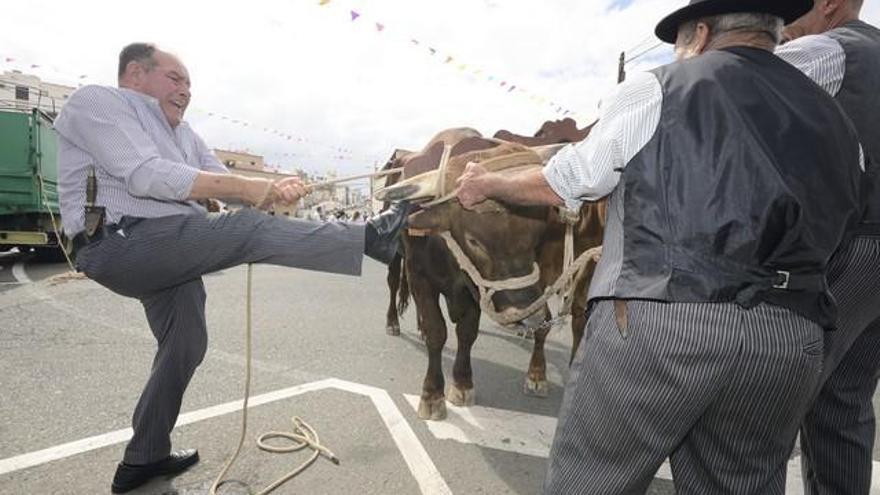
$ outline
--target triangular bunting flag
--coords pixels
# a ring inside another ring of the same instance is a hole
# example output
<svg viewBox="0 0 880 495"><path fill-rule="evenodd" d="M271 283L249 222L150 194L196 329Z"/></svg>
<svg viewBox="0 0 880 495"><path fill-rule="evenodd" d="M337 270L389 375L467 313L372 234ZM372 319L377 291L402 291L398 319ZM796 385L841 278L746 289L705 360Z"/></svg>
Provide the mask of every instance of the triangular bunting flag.
<svg viewBox="0 0 880 495"><path fill-rule="evenodd" d="M351 10L350 13L351 17L351 21L355 21L360 15L359 13L353 10Z"/></svg>
<svg viewBox="0 0 880 495"><path fill-rule="evenodd" d="M319 0L319 5L322 6L326 5L331 1L329 0Z"/></svg>
<svg viewBox="0 0 880 495"><path fill-rule="evenodd" d="M382 32L384 29L384 25L380 23L376 22L375 25L378 32Z"/></svg>

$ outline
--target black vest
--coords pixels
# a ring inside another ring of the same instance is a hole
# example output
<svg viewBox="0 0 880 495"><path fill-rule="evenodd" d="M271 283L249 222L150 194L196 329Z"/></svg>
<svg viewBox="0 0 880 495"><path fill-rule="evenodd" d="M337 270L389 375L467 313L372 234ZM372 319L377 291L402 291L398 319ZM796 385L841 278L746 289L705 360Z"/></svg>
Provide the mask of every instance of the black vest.
<svg viewBox="0 0 880 495"><path fill-rule="evenodd" d="M747 308L765 302L786 307L826 327L834 324L835 306L825 283L825 266L846 232L857 220L860 171L856 132L835 101L803 74L768 51L739 47L711 51L689 60L670 64L653 71L662 86L663 100L659 127L650 141L623 169L621 181L611 198L602 257L591 285L590 298L648 299L681 302L736 302Z"/></svg>
<svg viewBox="0 0 880 495"><path fill-rule="evenodd" d="M880 233L880 112L880 29L860 21L852 21L825 34L840 43L846 55L845 74L840 91L835 97L854 123L866 156L866 181L864 223L859 229Z"/></svg>

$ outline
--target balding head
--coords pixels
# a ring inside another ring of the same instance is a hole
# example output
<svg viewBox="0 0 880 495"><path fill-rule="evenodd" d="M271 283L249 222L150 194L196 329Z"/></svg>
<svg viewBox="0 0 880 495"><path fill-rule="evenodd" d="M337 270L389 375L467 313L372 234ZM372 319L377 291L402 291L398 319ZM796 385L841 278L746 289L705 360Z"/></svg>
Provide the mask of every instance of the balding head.
<svg viewBox="0 0 880 495"><path fill-rule="evenodd" d="M158 49L155 45L147 43L132 43L124 48L120 54L119 63L119 86L153 97L157 100L171 127L179 125L190 100L190 77L187 69L176 56Z"/></svg>
<svg viewBox="0 0 880 495"><path fill-rule="evenodd" d="M815 0L813 9L796 21L786 26L783 37L785 42L802 36L822 33L840 26L850 21L858 19L861 8L864 0Z"/></svg>

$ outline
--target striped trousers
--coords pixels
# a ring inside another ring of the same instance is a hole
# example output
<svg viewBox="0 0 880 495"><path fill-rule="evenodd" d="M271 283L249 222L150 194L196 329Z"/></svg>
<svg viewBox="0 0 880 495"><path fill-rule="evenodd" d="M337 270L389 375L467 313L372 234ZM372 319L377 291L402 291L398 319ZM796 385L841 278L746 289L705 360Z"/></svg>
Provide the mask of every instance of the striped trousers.
<svg viewBox="0 0 880 495"><path fill-rule="evenodd" d="M621 329L614 315L614 301L599 301L593 308L567 383L545 484L546 494L644 494L662 462L669 457L678 494L783 494L787 461L802 418L821 371L823 344L820 326L784 308L763 304L748 310L731 303L675 303L629 301L626 310L628 325Z"/></svg>
<svg viewBox="0 0 880 495"><path fill-rule="evenodd" d="M133 436L126 448L123 461L130 464L144 464L164 459L171 451L170 433L179 413L183 395L195 370L205 355L207 344L205 309L206 296L201 275L247 263L263 263L352 275L360 274L364 245L364 226L339 223L316 223L273 217L261 212L246 209L230 213L181 215L149 219L122 218L120 230L78 251L76 261L78 269L102 285L119 294L139 299L144 307L150 328L158 344L150 375L138 402L132 420Z"/></svg>
<svg viewBox="0 0 880 495"><path fill-rule="evenodd" d="M801 432L805 494L823 494L867 495L870 490L875 429L875 420L872 400L880 372L880 235L856 237L836 253L829 266L829 281L831 290L839 305L838 329L826 334L826 358L823 379L816 401L805 418Z"/></svg>

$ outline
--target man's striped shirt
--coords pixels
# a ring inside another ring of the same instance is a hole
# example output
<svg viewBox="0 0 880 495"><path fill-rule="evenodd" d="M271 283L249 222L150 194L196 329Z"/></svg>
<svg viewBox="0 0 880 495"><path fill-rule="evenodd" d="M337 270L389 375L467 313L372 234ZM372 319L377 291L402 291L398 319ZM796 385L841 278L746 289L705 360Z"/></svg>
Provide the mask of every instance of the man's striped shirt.
<svg viewBox="0 0 880 495"><path fill-rule="evenodd" d="M93 166L98 181L96 205L106 207L107 223L116 223L124 216L151 218L181 214L191 214L205 211L200 205L187 199L199 171L228 173L197 134L184 122L172 129L155 98L129 89L89 85L73 93L53 125L59 136L58 174L60 199L64 230L69 237L84 230L84 214L87 174Z"/></svg>

